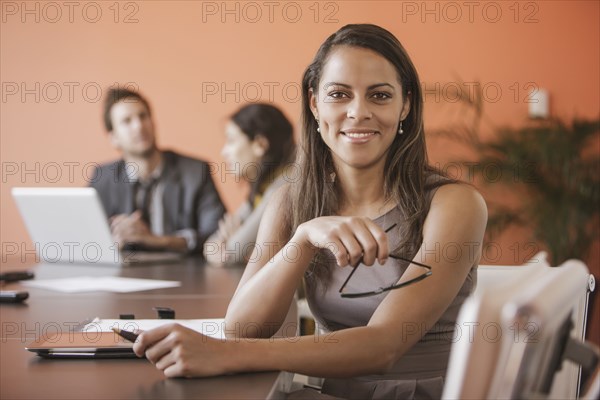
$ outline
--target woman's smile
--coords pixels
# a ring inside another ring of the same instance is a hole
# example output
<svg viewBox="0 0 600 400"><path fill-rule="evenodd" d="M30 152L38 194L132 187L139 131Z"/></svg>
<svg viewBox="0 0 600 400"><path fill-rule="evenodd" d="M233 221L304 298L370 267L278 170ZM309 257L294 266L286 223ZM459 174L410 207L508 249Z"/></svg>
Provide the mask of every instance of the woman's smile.
<svg viewBox="0 0 600 400"><path fill-rule="evenodd" d="M351 128L349 129L341 130L340 133L344 138L345 142L353 144L362 144L367 143L381 134L379 131L371 129L359 128Z"/></svg>

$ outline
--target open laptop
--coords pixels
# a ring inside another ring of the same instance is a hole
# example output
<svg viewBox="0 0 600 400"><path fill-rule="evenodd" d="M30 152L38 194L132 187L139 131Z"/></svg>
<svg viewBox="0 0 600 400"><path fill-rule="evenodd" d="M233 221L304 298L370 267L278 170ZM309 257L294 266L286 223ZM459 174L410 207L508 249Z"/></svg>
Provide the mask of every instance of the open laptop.
<svg viewBox="0 0 600 400"><path fill-rule="evenodd" d="M180 253L164 252L152 252L132 250L119 250L118 244L113 241L108 221L98 194L94 188L13 188L12 193L30 236L33 241L39 258L49 263L128 265L179 261L183 257Z"/></svg>

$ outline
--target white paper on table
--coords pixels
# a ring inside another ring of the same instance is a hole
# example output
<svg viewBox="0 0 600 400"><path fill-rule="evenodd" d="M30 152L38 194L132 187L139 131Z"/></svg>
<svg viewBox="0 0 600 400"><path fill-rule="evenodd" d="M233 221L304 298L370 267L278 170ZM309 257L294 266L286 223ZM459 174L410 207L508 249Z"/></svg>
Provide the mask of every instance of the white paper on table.
<svg viewBox="0 0 600 400"><path fill-rule="evenodd" d="M76 277L53 279L25 281L22 284L26 286L58 291L66 293L76 293L96 291L105 291L122 293L149 290L164 288L177 287L181 285L181 282L175 281L131 278L107 276L100 277L84 276Z"/></svg>
<svg viewBox="0 0 600 400"><path fill-rule="evenodd" d="M224 330L224 318L212 319L195 319L191 320L161 319L142 319L138 320L116 319L102 319L96 318L85 326L81 331L92 332L111 332L113 327L128 331L147 330L155 328L162 325L176 323L201 333L207 336L219 339L225 339Z"/></svg>

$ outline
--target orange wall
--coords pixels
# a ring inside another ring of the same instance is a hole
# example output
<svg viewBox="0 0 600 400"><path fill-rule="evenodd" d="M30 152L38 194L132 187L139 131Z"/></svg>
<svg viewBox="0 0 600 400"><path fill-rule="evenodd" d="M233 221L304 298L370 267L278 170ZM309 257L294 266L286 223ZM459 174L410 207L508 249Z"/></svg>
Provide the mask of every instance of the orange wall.
<svg viewBox="0 0 600 400"><path fill-rule="evenodd" d="M458 77L467 82L481 81L488 89L485 108L490 121L496 124L522 125L527 119L526 86L532 84L550 91L552 113L562 116L598 117L600 101L599 6L598 1L474 2L370 1L282 2L270 7L268 2L154 1L118 2L75 2L72 7L61 2L0 1L2 16L0 42L2 94L0 106L0 154L2 166L2 187L0 191L2 251L8 242L30 246L28 237L9 192L13 186L85 185L86 167L115 158L101 126L101 102L96 89L131 82L149 98L154 108L160 144L220 164L224 119L246 100L272 100L297 122L299 109L298 85L302 72L325 37L347 22L369 22L379 24L396 33L411 55L427 89L452 88ZM503 235L502 252L496 263L522 263L528 232L516 230ZM451 116L453 106L431 94L426 97L426 126L441 126L458 119ZM229 209L239 205L247 190L229 178L214 177ZM431 140L430 151L431 161L442 164L460 156L460 150L450 143ZM598 245L588 262L598 276Z"/></svg>

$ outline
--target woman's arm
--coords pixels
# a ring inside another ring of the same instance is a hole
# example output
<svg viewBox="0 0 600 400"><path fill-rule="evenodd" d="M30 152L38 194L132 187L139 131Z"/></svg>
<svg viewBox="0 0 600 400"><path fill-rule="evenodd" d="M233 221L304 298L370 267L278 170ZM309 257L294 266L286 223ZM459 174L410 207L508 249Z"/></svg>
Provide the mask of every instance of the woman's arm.
<svg viewBox="0 0 600 400"><path fill-rule="evenodd" d="M377 337L392 354L391 360L392 365L425 334L439 319L457 295L472 267L478 264L480 258L483 238L487 222L487 207L481 195L472 186L461 184L449 184L439 188L433 198L430 210L424 224L423 235L423 243L413 260L432 266L432 275L424 280L399 290L392 291L377 308L368 324L368 328L379 328L378 332L388 332ZM399 282L414 278L423 272L421 268L411 264Z"/></svg>
<svg viewBox="0 0 600 400"><path fill-rule="evenodd" d="M382 264L388 255L387 237L381 228L368 218L356 217L321 217L305 222L298 227L290 240L285 242L290 233L283 231L287 225L285 218L285 209L288 205L287 198L288 187L283 185L273 196L261 222L255 248L227 312L226 323L228 332L242 332L244 337L270 337L279 329L286 316L295 292L306 269L316 253L320 248L332 250L339 266L354 265L361 261L367 265L373 265L377 258ZM259 327L253 330L247 328L252 326Z"/></svg>
<svg viewBox="0 0 600 400"><path fill-rule="evenodd" d="M270 199L261 220L254 249L233 298L230 303L225 320L228 332L240 332L253 337L270 337L278 330L285 318L296 290L302 278L304 271L315 253L307 249L299 249L293 239L286 243L289 232L284 232L285 221L286 185L275 192ZM259 330L243 329L250 326L260 326ZM240 336L236 335L227 333L231 336Z"/></svg>
<svg viewBox="0 0 600 400"><path fill-rule="evenodd" d="M403 354L413 346L439 319L460 290L470 269L478 263L487 220L487 208L482 197L471 186L454 184L444 186L437 190L424 226L423 243L414 260L432 266L432 275L425 280L401 289L391 291L377 309L366 327L360 327L342 330L322 337L302 337L296 342L292 339L279 339L271 342L261 341L255 344L243 341L239 343L241 370L284 370L325 377L347 377L375 373L382 373L393 366ZM421 269L413 265L408 268L400 281L408 280L422 273ZM454 251L458 246L461 250L460 254ZM236 369L235 363L227 367Z"/></svg>
<svg viewBox="0 0 600 400"><path fill-rule="evenodd" d="M162 327L141 334L134 348L138 355L144 354L169 376L204 376L243 371L283 370L327 377L346 377L385 372L426 333L424 329L413 330L413 326L430 328L441 316L460 289L468 272L478 261L487 218L487 209L481 196L471 187L464 185L446 185L436 192L424 228L424 242L414 259L432 266L432 276L420 282L390 293L378 307L367 326L347 329L323 336L262 340L239 338L223 341L214 340L179 326ZM261 300L262 284L267 285L271 278L265 267L246 277L248 281L237 289L235 312L241 311L245 299ZM448 247L457 245L465 249L458 256L446 257ZM407 280L420 273L416 267L410 266L400 280ZM347 225L337 224L339 243L345 243L349 240L342 228ZM351 260L356 256L352 243L348 243L347 254ZM294 266L277 261L272 264L295 271ZM288 279L277 275L274 280L281 283ZM229 322L234 323L233 314L228 313ZM321 231L336 218L319 227ZM295 277L302 274L295 272L288 275ZM265 306L273 308L265 302Z"/></svg>
<svg viewBox="0 0 600 400"><path fill-rule="evenodd" d="M134 350L138 356L144 355L169 377L189 377L212 376L248 371L283 370L325 377L341 377L362 375L383 372L388 366L389 356L378 357L379 354L387 354L385 348L374 339L373 329L365 327L349 329L319 336L306 336L293 338L263 339L236 338L225 341L204 336L195 331L177 324L162 326L142 333L134 345Z"/></svg>

